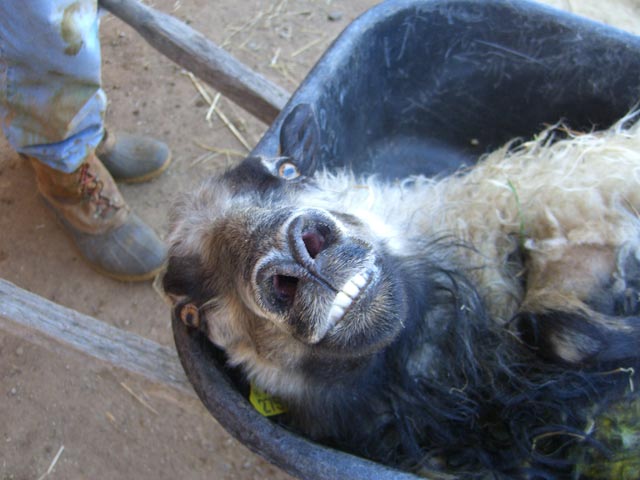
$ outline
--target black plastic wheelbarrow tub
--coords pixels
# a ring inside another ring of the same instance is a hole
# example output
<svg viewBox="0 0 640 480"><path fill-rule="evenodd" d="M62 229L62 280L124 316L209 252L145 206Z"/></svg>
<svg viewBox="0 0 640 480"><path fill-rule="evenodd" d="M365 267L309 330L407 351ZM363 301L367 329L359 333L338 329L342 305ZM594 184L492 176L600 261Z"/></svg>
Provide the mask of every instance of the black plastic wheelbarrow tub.
<svg viewBox="0 0 640 480"><path fill-rule="evenodd" d="M454 0L391 0L371 9L350 25L324 54L251 154L275 156L288 147L280 145L280 125L297 104L306 103L312 107L320 128L319 165L332 169L347 166L360 173L374 172L391 178L413 173L442 174L474 162L480 155L515 137L528 138L546 125L562 120L576 131L607 127L634 108L640 99L640 37L530 2ZM315 444L284 429L254 411L242 393L238 373L225 368L224 354L212 346L197 330L191 330L174 317L173 328L178 352L187 374L199 397L219 423L249 448L294 476L310 480L416 478L412 475Z"/></svg>

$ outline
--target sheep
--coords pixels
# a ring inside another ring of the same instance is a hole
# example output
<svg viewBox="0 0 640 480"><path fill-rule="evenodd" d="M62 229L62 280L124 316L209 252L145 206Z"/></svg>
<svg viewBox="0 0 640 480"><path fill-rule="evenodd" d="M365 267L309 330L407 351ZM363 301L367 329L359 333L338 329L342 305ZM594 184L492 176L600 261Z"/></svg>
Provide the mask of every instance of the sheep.
<svg viewBox="0 0 640 480"><path fill-rule="evenodd" d="M394 181L316 168L312 158L318 135L311 108L302 106L296 114L308 117L294 153L273 158L248 157L238 167L213 177L180 198L170 215L169 258L163 284L179 318L199 319L198 326L253 385L277 397L288 408L278 421L315 440L380 462L437 477L451 473L467 478L546 478L588 476L603 459L639 458L640 447L633 441L613 452L603 424L609 413L636 407L633 381L640 354L640 123L630 114L607 130L578 134L561 125L550 126L530 141L512 142L482 158L477 164L440 179L414 176Z"/></svg>

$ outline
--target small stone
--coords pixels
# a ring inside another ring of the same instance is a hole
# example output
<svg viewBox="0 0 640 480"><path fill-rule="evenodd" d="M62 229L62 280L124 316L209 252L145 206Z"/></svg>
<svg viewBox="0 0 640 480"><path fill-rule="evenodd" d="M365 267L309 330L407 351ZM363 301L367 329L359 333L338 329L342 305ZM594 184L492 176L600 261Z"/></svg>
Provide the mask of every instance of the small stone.
<svg viewBox="0 0 640 480"><path fill-rule="evenodd" d="M22 356L24 353L24 348L21 346L16 349L16 355L18 356Z"/></svg>
<svg viewBox="0 0 640 480"><path fill-rule="evenodd" d="M342 19L343 17L343 13L339 11L332 11L334 12L329 12L327 17L329 21L338 21Z"/></svg>

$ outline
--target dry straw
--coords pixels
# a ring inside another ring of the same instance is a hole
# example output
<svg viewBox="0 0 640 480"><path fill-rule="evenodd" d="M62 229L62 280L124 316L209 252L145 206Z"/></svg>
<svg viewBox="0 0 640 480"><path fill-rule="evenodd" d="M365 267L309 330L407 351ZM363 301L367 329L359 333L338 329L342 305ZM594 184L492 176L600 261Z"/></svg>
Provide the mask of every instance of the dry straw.
<svg viewBox="0 0 640 480"><path fill-rule="evenodd" d="M62 445L59 449L52 461L47 470L43 475L38 478L38 480L42 480L44 479L51 474L62 454L64 450L64 445Z"/></svg>
<svg viewBox="0 0 640 480"><path fill-rule="evenodd" d="M218 117L238 140L249 152L252 148L249 143L242 134L220 109L217 104L216 98L212 98L206 87L190 72L185 73L188 75L195 87L202 97L209 105L207 115L210 119L210 111L215 112Z"/></svg>
<svg viewBox="0 0 640 480"><path fill-rule="evenodd" d="M136 400L142 405L156 415L160 414L143 398L137 394L127 385L123 382L120 382L120 385Z"/></svg>

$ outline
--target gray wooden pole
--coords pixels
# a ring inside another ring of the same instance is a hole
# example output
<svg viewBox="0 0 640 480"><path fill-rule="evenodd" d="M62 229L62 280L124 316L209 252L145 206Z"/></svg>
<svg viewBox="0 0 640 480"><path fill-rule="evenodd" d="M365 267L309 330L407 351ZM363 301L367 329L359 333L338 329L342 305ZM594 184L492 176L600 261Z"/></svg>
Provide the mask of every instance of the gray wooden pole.
<svg viewBox="0 0 640 480"><path fill-rule="evenodd" d="M71 309L64 307L23 289L5 280L0 279L0 330L54 350L59 346L69 347L113 366L143 377L150 381L190 395L196 395L187 379L174 349L164 346L133 333L122 330Z"/></svg>

